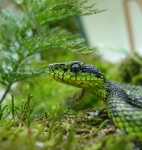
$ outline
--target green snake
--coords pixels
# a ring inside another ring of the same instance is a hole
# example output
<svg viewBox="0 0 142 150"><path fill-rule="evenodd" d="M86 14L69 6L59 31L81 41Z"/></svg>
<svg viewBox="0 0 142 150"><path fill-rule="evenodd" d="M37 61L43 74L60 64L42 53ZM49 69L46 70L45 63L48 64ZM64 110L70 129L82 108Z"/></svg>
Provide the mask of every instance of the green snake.
<svg viewBox="0 0 142 150"><path fill-rule="evenodd" d="M140 140L142 141L142 88L141 86L137 86L131 85L133 86L122 84L118 84L107 80L103 72L102 72L96 67L91 64L86 64L82 62L78 61L75 61L71 62L57 63L49 64L49 66L51 74L56 81L69 85L84 89L84 90L89 92L93 94L101 100L102 100L106 103L106 107L109 118L113 121L114 125L119 128L123 131L136 137Z"/></svg>

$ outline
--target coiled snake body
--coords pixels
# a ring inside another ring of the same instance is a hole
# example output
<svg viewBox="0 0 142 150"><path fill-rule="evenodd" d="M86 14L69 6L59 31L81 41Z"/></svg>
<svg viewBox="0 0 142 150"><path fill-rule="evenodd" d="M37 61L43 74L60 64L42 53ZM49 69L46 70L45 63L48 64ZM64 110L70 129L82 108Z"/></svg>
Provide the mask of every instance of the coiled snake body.
<svg viewBox="0 0 142 150"><path fill-rule="evenodd" d="M104 101L105 101L109 118L114 122L115 126L120 128L123 131L132 135L133 135L142 141L142 91L142 87L140 86L133 86L122 84L117 84L107 80L104 74L96 67L90 64L86 64L82 62L78 61L72 61L74 62L57 63L51 64L49 65L51 73L54 79L58 81L59 82L81 88L95 95L100 99Z"/></svg>

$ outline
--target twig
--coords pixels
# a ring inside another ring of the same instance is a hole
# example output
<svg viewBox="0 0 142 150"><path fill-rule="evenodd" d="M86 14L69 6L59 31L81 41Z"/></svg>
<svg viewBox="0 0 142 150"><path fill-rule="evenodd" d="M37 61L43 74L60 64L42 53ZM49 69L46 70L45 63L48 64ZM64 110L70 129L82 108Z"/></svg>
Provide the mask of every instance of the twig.
<svg viewBox="0 0 142 150"><path fill-rule="evenodd" d="M70 109L71 108L72 108L75 102L81 99L84 95L84 91L85 92L82 88L82 91L80 95L78 95L80 96L76 98L76 94L74 95L68 107L61 115L62 116L68 113Z"/></svg>
<svg viewBox="0 0 142 150"><path fill-rule="evenodd" d="M9 84L7 88L0 101L0 103L2 103L10 89L12 84Z"/></svg>
<svg viewBox="0 0 142 150"><path fill-rule="evenodd" d="M9 84L7 88L0 101L0 105L4 100L11 87L14 82L13 82L9 83ZM15 66L14 71L14 72L18 72L17 71L19 67L21 62L20 61L19 59L19 63Z"/></svg>

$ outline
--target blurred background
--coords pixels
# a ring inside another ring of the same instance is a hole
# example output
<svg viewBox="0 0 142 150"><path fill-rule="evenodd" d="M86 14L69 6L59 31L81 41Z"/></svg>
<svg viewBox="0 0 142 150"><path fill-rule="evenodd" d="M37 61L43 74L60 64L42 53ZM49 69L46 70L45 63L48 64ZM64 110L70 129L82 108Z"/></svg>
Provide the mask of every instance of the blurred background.
<svg viewBox="0 0 142 150"><path fill-rule="evenodd" d="M82 34L86 39L87 40L89 45L93 47L93 46L97 46L101 49L99 49L99 54L101 54L105 60L107 60L113 62L118 62L120 59L125 57L126 56L122 53L114 53L116 48L122 48L130 52L137 52L142 55L142 29L141 31L142 23L142 0L117 0L113 1L109 0L88 0L88 4L92 4L96 3L98 9L103 10L101 9L106 9L106 11L102 13L95 15L84 16L79 18L79 24L83 34ZM0 10L7 8L11 8L14 12L17 8L14 1L8 0L1 0L0 3ZM113 50L114 48L114 52L110 51L106 51L106 46L110 46Z"/></svg>
<svg viewBox="0 0 142 150"><path fill-rule="evenodd" d="M142 1L140 0L117 0L113 1L109 0L90 0L87 2L91 4L95 1L97 4L97 8L100 9L106 9L105 13L100 13L96 15L93 15L81 17L82 23L90 46L94 46L98 45L102 48L109 44L115 49L115 47L120 47L132 52L136 51L140 54L142 54L142 29L141 31L142 25ZM113 62L117 62L122 58L124 58L124 55L119 53L113 53L109 51L102 51L100 48L100 53L102 54L105 59Z"/></svg>

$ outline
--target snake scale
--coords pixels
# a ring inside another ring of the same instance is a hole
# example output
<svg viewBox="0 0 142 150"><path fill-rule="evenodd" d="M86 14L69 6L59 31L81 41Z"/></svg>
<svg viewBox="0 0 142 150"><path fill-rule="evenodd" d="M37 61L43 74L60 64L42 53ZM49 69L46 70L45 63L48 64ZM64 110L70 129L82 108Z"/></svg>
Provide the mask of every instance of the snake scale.
<svg viewBox="0 0 142 150"><path fill-rule="evenodd" d="M96 67L91 64L86 64L82 62L78 61L75 61L71 62L57 63L49 64L49 66L51 74L56 81L69 85L84 89L84 90L89 92L93 94L101 100L103 100L106 104L107 112L109 117L113 122L115 126L119 128L123 131L136 137L141 141L142 141L142 87L140 86L134 86L122 84L118 84L107 80L103 72L102 72Z"/></svg>

